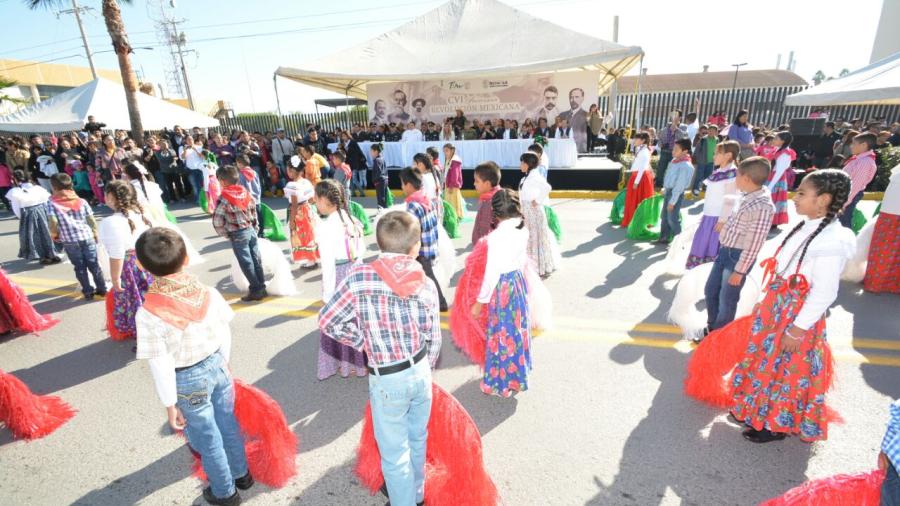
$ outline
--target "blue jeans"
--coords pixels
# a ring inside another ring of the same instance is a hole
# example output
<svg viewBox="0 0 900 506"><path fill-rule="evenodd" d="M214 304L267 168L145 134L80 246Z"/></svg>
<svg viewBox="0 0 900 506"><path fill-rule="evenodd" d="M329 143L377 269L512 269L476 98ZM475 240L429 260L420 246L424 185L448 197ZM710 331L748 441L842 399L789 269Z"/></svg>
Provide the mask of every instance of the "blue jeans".
<svg viewBox="0 0 900 506"><path fill-rule="evenodd" d="M681 233L680 212L684 197L684 194L679 195L672 211L668 210L668 205L672 196L671 189L666 189L661 213L661 226L660 239L670 240L673 237Z"/></svg>
<svg viewBox="0 0 900 506"><path fill-rule="evenodd" d="M106 287L103 274L98 262L96 244L93 240L83 240L76 242L63 243L63 248L72 264L75 272L76 277L82 288L82 293L86 296L90 296L97 292L106 293ZM90 284L89 272L94 282L94 286Z"/></svg>
<svg viewBox="0 0 900 506"><path fill-rule="evenodd" d="M672 150L660 149L660 151L655 178L655 185L658 189L662 187L666 170L673 157Z"/></svg>
<svg viewBox="0 0 900 506"><path fill-rule="evenodd" d="M850 200L843 212L839 217L839 220L842 225L847 228L852 228L852 221L854 212L858 204L861 200L864 195L864 191L860 191L857 195Z"/></svg>
<svg viewBox="0 0 900 506"><path fill-rule="evenodd" d="M176 405L181 412L186 422L185 434L191 447L201 455L202 465L207 476L214 496L224 498L232 496L235 492L234 480L246 475L248 471L243 439L234 412L235 393L233 383L222 355L216 352L197 364L181 371L176 371L176 383L178 398Z"/></svg>
<svg viewBox="0 0 900 506"><path fill-rule="evenodd" d="M376 179L375 185L377 204L379 209L383 208L387 208L387 192L390 191L388 187L388 182L387 178L382 178L380 181Z"/></svg>
<svg viewBox="0 0 900 506"><path fill-rule="evenodd" d="M366 172L365 170L358 170L352 171L351 182L351 191L355 196L357 190L364 194L366 187L367 187Z"/></svg>
<svg viewBox="0 0 900 506"><path fill-rule="evenodd" d="M715 167L713 163L707 163L705 164L699 164L695 172L695 178L693 182L692 189L694 191L699 191L700 187L705 180L711 175Z"/></svg>
<svg viewBox="0 0 900 506"><path fill-rule="evenodd" d="M249 293L257 293L265 288L265 280L257 238L257 230L249 227L229 234L233 250L242 271L249 282Z"/></svg>
<svg viewBox="0 0 900 506"><path fill-rule="evenodd" d="M741 290L746 280L745 275L738 286L733 286L728 283L728 279L732 274L743 250L721 246L718 253L705 287L705 294L708 317L708 325L710 331L723 327L734 320Z"/></svg>
<svg viewBox="0 0 900 506"><path fill-rule="evenodd" d="M889 464L886 475L881 488L881 506L900 506L900 478L896 469L893 464Z"/></svg>
<svg viewBox="0 0 900 506"><path fill-rule="evenodd" d="M432 375L428 358L426 357L415 365L403 371L383 376L372 374L368 376L370 401L372 409L374 434L381 456L381 465L392 506L413 506L424 499L425 466L427 427L430 416L432 400Z"/></svg>
<svg viewBox="0 0 900 506"><path fill-rule="evenodd" d="M195 200L199 205L199 199L200 193L204 187L203 176L203 172L200 170L189 170L189 177L190 183L193 189Z"/></svg>

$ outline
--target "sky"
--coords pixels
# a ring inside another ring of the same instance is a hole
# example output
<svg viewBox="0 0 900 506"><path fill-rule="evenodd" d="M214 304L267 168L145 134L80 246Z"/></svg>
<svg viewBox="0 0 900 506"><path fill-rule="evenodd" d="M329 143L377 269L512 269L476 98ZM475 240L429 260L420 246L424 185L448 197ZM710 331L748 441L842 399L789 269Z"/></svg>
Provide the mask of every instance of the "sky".
<svg viewBox="0 0 900 506"><path fill-rule="evenodd" d="M619 44L641 46L645 53L644 65L650 74L698 72L707 64L711 71L730 71L734 63L748 63L742 70L775 68L779 52L785 68L789 51L794 50L797 73L809 82L817 70L836 77L844 67L852 70L868 64L883 0L809 0L699 1L643 0L639 2L616 2L609 0L502 0L508 4L559 25L594 37L611 40L614 14L620 17ZM444 0L343 0L337 3L312 0L178 0L173 11L188 39L186 62L194 97L198 102L227 101L237 113L276 111L272 76L279 65L293 66L328 55L340 58L341 51L396 27L442 4ZM64 14L57 16L54 9L29 10L25 0L0 0L4 30L0 31L0 57L88 66L74 16ZM165 84L164 64L170 63L167 48L159 45L149 13L161 0L135 0L120 7L134 51L133 64L142 80ZM341 96L281 78L277 79L282 112L313 112L315 98L336 98ZM109 50L110 44L97 0L78 0L80 5L96 8L82 17L93 53ZM117 60L111 51L94 55L96 67L117 69ZM71 8L71 0L61 0L59 9ZM537 35L534 43L553 44Z"/></svg>

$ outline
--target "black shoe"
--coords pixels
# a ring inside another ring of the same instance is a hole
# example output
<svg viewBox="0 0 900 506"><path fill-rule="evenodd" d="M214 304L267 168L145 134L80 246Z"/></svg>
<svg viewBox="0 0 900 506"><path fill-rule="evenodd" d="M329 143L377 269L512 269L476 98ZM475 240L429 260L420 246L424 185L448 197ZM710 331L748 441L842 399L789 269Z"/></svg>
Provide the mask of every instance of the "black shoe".
<svg viewBox="0 0 900 506"><path fill-rule="evenodd" d="M87 293L89 294L84 294L84 299L87 301L93 301L95 297L95 293Z"/></svg>
<svg viewBox="0 0 900 506"><path fill-rule="evenodd" d="M96 296L105 297L107 294L107 290L105 289L101 290L94 291Z"/></svg>
<svg viewBox="0 0 900 506"><path fill-rule="evenodd" d="M210 505L227 506L238 506L242 503L241 497L237 491L231 496L227 498L218 498L213 495L210 485L203 490L203 497Z"/></svg>
<svg viewBox="0 0 900 506"><path fill-rule="evenodd" d="M242 477L238 478L234 480L236 487L241 490L247 490L253 486L255 482L250 472L248 470L247 474Z"/></svg>
<svg viewBox="0 0 900 506"><path fill-rule="evenodd" d="M670 242L668 239L660 237L660 238L654 241L653 244L656 245L660 245L665 246L669 244Z"/></svg>
<svg viewBox="0 0 900 506"><path fill-rule="evenodd" d="M748 428L743 433L743 437L749 441L761 444L786 439L786 434L773 432L765 429L758 431L752 428Z"/></svg>
<svg viewBox="0 0 900 506"><path fill-rule="evenodd" d="M439 310L441 311L439 312L447 312L449 308L448 309L448 305L445 301L445 303L440 304Z"/></svg>
<svg viewBox="0 0 900 506"><path fill-rule="evenodd" d="M266 289L261 290L256 292L251 292L241 298L242 301L247 302L261 301L268 296Z"/></svg>
<svg viewBox="0 0 900 506"><path fill-rule="evenodd" d="M49 263L52 264L58 264L62 262L62 259L59 257L55 257L51 258Z"/></svg>

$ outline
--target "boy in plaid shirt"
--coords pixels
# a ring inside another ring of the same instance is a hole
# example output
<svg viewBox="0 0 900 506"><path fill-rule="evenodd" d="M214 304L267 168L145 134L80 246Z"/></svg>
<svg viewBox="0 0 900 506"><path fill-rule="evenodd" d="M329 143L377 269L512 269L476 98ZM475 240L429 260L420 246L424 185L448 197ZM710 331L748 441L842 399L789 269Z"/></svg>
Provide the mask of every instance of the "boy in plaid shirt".
<svg viewBox="0 0 900 506"><path fill-rule="evenodd" d="M427 428L431 412L432 394L432 368L436 363L441 347L441 335L437 287L415 259L420 253L421 232L418 220L406 212L392 211L379 218L376 235L381 254L374 262L354 266L319 313L319 327L324 335L331 336L343 344L365 352L368 358L370 400L375 437L381 456L382 469L391 503L404 506L423 503Z"/></svg>
<svg viewBox="0 0 900 506"><path fill-rule="evenodd" d="M439 306L441 312L447 311L448 306L433 271L434 262L438 253L438 231L439 223L436 210L432 207L432 200L424 193L422 175L414 168L408 167L401 170L400 175L402 190L406 196L406 210L418 219L421 232L420 248L417 260L422 266L426 274L434 283L438 290Z"/></svg>
<svg viewBox="0 0 900 506"><path fill-rule="evenodd" d="M249 284L249 293L240 299L246 302L263 300L267 295L264 274L257 239L258 222L257 213L257 204L247 188L241 185L238 169L230 164L218 169L216 176L223 185L222 191L212 217L213 225L218 235L228 238L239 265Z"/></svg>
<svg viewBox="0 0 900 506"><path fill-rule="evenodd" d="M98 261L96 244L98 236L97 225L90 205L75 193L71 177L64 173L57 173L50 178L53 193L46 206L51 238L56 242L62 243L64 249L73 266L76 277L81 286L85 300L93 300L95 295L106 296L107 290L103 274ZM94 283L92 287L88 272Z"/></svg>
<svg viewBox="0 0 900 506"><path fill-rule="evenodd" d="M890 418L885 435L883 439L878 460L878 468L886 472L881 491L881 504L885 506L900 506L900 477L897 470L900 465L900 399L896 399L890 406Z"/></svg>
<svg viewBox="0 0 900 506"><path fill-rule="evenodd" d="M729 215L720 217L715 229L719 232L720 248L705 287L705 293L708 316L708 330L712 331L722 327L734 320L741 290L771 227L775 210L768 188L764 186L771 170L770 162L765 158L757 156L744 159L739 166L736 181L737 189L743 193L739 207Z"/></svg>
<svg viewBox="0 0 900 506"><path fill-rule="evenodd" d="M245 491L255 483L248 469L243 439L234 412L234 388L228 367L231 345L230 322L235 314L218 291L204 285L194 276L182 271L188 260L186 246L178 231L157 226L144 232L136 241L135 252L141 266L155 277L135 317L137 345L136 358L148 360L158 395L166 409L169 424L173 430L183 430L191 447L201 456L201 462L210 484L203 491L203 496L209 504L235 506L242 502L237 487Z"/></svg>

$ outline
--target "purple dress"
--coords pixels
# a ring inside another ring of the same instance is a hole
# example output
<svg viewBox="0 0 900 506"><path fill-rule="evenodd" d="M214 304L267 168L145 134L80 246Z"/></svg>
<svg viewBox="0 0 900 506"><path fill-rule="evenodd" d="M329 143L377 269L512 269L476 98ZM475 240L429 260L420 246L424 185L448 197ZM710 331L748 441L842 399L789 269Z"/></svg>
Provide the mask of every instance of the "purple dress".
<svg viewBox="0 0 900 506"><path fill-rule="evenodd" d="M123 336L134 337L136 332L135 316L138 309L142 306L146 292L153 280L152 276L138 266L134 252L129 250L124 259L121 277L122 291L113 291L114 302L113 313L113 320L117 331Z"/></svg>
<svg viewBox="0 0 900 506"><path fill-rule="evenodd" d="M719 249L719 233L714 229L719 219L719 215L704 215L694 236L689 256L686 265L687 269L715 260ZM709 183L725 182L736 177L736 169L732 168L726 170L718 169L707 179ZM707 184L706 199L725 199L724 186Z"/></svg>
<svg viewBox="0 0 900 506"><path fill-rule="evenodd" d="M354 374L359 377L364 377L368 375L368 371L366 367L366 358L364 353L353 348L340 343L324 333L321 333L318 360L317 374L319 380L323 380L337 373L346 378ZM335 286L338 286L347 275L354 264L350 261L336 266L335 279Z"/></svg>

